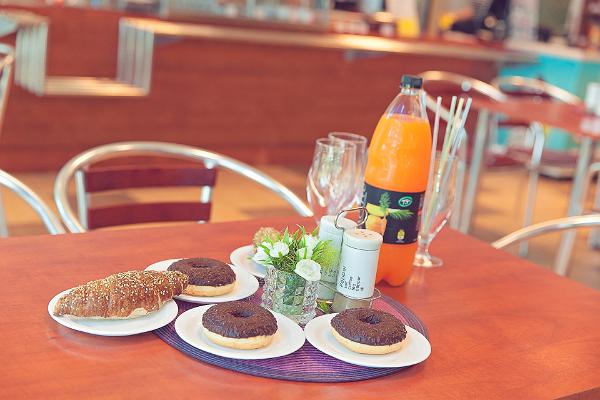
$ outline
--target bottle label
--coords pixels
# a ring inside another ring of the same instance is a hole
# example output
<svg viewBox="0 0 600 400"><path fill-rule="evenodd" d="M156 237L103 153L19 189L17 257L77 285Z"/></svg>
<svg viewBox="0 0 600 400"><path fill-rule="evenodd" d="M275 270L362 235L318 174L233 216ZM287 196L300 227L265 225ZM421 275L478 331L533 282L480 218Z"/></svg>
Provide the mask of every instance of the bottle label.
<svg viewBox="0 0 600 400"><path fill-rule="evenodd" d="M369 215L365 224L365 228L382 234L384 243L393 244L408 244L416 242L420 225L421 210L423 205L424 191L415 193L407 192L398 192L381 189L365 183L364 188L362 203L367 209Z"/></svg>

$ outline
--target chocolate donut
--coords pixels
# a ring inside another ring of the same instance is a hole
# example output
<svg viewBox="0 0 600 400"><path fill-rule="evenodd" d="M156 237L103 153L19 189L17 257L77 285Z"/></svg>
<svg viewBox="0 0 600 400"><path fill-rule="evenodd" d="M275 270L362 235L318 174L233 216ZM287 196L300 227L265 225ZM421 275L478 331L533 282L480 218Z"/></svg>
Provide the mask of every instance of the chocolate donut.
<svg viewBox="0 0 600 400"><path fill-rule="evenodd" d="M239 349L253 349L265 346L270 343L278 328L276 319L271 312L258 305L244 301L233 301L212 306L202 315L202 322L204 333L211 341L224 346Z"/></svg>
<svg viewBox="0 0 600 400"><path fill-rule="evenodd" d="M366 354L385 354L399 349L407 334L406 328L399 319L388 313L383 311L371 309L360 308L346 310L338 314L332 318L331 323L334 335L339 342L353 351Z"/></svg>
<svg viewBox="0 0 600 400"><path fill-rule="evenodd" d="M233 289L236 279L236 275L229 265L218 260L207 258L190 258L177 261L168 267L168 271L177 271L186 274L189 278L189 283L184 293L186 294L200 296L215 296L224 294L229 292Z"/></svg>

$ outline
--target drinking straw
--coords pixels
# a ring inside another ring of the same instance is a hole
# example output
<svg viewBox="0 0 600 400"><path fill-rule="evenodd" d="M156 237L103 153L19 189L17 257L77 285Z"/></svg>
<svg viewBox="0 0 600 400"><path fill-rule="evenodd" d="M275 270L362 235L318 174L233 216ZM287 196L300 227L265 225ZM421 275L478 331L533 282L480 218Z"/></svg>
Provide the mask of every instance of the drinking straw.
<svg viewBox="0 0 600 400"><path fill-rule="evenodd" d="M456 136L454 145L451 147L451 151L449 155L450 158L455 158L457 150L460 146L463 136L462 132L464 131L464 125L471 107L472 99L468 98L463 112L460 116L459 124L456 130ZM444 182L447 180L451 169L446 169L444 177Z"/></svg>
<svg viewBox="0 0 600 400"><path fill-rule="evenodd" d="M446 151L449 144L447 140L450 134L453 122L456 103L456 96L452 97L451 105L449 113L449 117L447 121L446 128L443 145L442 148L442 153Z"/></svg>
<svg viewBox="0 0 600 400"><path fill-rule="evenodd" d="M434 121L434 126L432 140L432 146L430 160L430 164L428 176L427 187L424 198L424 204L428 204L429 198L431 194L433 170L435 169L435 162L437 145L439 126L441 103L442 99L439 95L436 100L435 114ZM425 226L427 226L427 220L428 216L426 214L425 219Z"/></svg>
<svg viewBox="0 0 600 400"><path fill-rule="evenodd" d="M435 114L433 135L432 138L432 146L430 160L430 165L428 179L428 190L432 180L433 170L435 166L435 160L437 147L438 133L439 129L440 111L442 98L438 96L436 102Z"/></svg>
<svg viewBox="0 0 600 400"><path fill-rule="evenodd" d="M456 97L453 97L452 101L451 110L447 123L446 134L440 156L440 161L434 177L434 182L428 182L428 191L431 191L429 195L426 193L426 199L427 211L424 217L424 227L426 231L430 231L430 226L434 204L439 200L437 198L440 191L448 180L451 168L448 169L447 162L455 156L458 148L464 136L464 127L472 102L471 98L467 99L466 104L464 103L464 99L460 99L457 107L455 107ZM430 167L430 181L433 173L432 167ZM432 159L435 160L435 153L432 153Z"/></svg>

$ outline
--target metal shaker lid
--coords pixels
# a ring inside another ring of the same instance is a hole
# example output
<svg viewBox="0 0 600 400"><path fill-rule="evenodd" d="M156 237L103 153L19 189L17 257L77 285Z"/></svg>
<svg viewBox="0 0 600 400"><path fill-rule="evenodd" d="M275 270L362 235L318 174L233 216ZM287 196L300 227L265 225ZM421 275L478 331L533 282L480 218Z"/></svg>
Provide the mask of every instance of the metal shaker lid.
<svg viewBox="0 0 600 400"><path fill-rule="evenodd" d="M332 215L325 215L320 219L319 229L321 232L328 233L335 235L341 235L342 233L340 229L336 228L335 224L336 216ZM353 221L349 219L343 217L339 217L337 221L338 226L346 230L356 228L357 224Z"/></svg>
<svg viewBox="0 0 600 400"><path fill-rule="evenodd" d="M370 230L364 229L351 229L344 232L344 245L357 249L371 251L378 250L381 246L383 239L382 235L376 232Z"/></svg>

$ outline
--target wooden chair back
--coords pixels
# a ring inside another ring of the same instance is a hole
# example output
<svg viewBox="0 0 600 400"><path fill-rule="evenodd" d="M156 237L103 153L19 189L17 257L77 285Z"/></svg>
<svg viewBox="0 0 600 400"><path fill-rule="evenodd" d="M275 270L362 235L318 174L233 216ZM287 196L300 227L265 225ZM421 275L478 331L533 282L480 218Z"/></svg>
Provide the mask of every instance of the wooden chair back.
<svg viewBox="0 0 600 400"><path fill-rule="evenodd" d="M213 168L207 168L203 165L183 165L156 164L138 166L134 165L97 167L87 166L75 175L81 174L76 180L76 184L84 186L77 189L79 196L85 196L84 202L80 200L80 215L86 229L95 229L104 227L154 222L199 221L205 222L210 220L211 204L210 190L214 187L216 182L217 170ZM91 206L88 196L92 194L116 190L123 190L141 188L158 188L161 187L198 187L201 191L198 201L190 202L171 202L133 203L104 206Z"/></svg>

